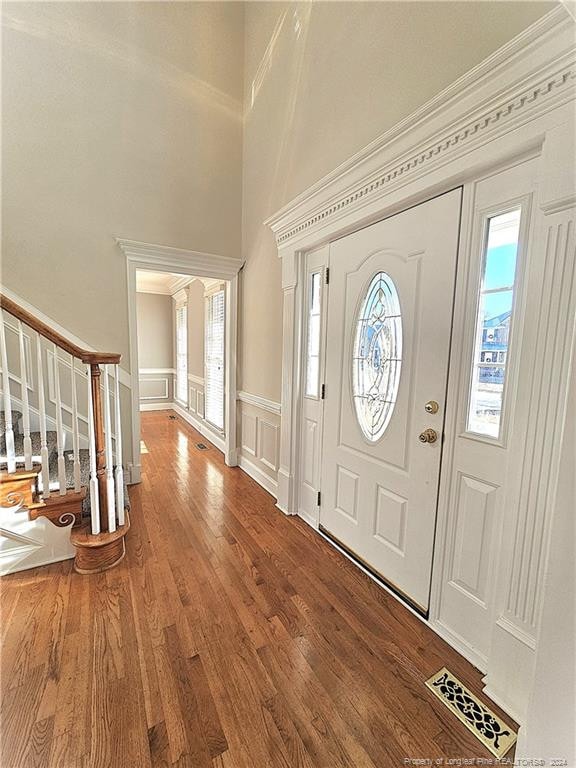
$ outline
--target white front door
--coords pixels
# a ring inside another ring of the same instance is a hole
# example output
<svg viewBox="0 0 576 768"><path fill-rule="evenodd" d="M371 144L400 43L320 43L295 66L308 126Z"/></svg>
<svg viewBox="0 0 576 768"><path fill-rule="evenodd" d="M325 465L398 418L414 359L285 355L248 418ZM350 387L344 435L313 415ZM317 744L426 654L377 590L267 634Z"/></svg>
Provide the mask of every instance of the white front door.
<svg viewBox="0 0 576 768"><path fill-rule="evenodd" d="M330 281L327 325L324 430L322 460L321 528L425 613L428 607L440 466L461 200L460 188L338 240L330 245Z"/></svg>

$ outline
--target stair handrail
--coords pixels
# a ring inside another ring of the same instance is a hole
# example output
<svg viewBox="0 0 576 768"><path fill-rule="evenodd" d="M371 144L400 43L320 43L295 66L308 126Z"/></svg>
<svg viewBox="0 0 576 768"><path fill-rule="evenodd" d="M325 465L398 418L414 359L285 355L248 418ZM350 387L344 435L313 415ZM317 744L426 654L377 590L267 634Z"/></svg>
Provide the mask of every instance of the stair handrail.
<svg viewBox="0 0 576 768"><path fill-rule="evenodd" d="M39 345L39 335L54 345L53 353L56 360L56 346L71 356L71 375L74 376L74 358L87 365L89 409L90 487L92 506L91 534L95 535L116 531L117 525L124 526L124 510L116 510L116 497L123 504L123 490L117 494L114 485L110 403L109 372L111 366L114 370L115 395L119 398L119 364L122 356L117 353L88 350L82 348L42 321L0 291L0 315L2 309L36 332ZM62 429L60 425L57 430L59 457L59 480L61 494L64 472L63 447L60 442ZM7 363L3 359L3 365L6 369L5 390L5 404L6 418L11 420L10 389ZM122 458L117 453L122 441L118 432L121 428L119 406L119 401L115 408L117 461L121 464ZM43 458L43 484L46 497L50 496L48 460ZM55 372L56 400L56 414L60 415L59 373L56 365ZM6 442L13 441L12 424L6 423ZM0 316L2 347L3 357L6 357L3 320ZM39 356L39 388L43 395L42 362ZM117 482L123 483L123 475L121 471L116 473ZM74 440L75 462L78 454L78 441ZM73 428L77 430L77 414L73 403L73 411L76 420ZM104 383L104 402L101 390L102 376ZM11 468L9 459L9 472L14 472L16 465ZM13 446L8 452L14 454ZM107 419L105 426L104 419L106 413ZM45 433L45 424L41 432Z"/></svg>
<svg viewBox="0 0 576 768"><path fill-rule="evenodd" d="M121 354L109 352L100 352L83 349L56 331L15 302L0 292L0 307L4 309L9 313L50 341L85 364L120 364Z"/></svg>

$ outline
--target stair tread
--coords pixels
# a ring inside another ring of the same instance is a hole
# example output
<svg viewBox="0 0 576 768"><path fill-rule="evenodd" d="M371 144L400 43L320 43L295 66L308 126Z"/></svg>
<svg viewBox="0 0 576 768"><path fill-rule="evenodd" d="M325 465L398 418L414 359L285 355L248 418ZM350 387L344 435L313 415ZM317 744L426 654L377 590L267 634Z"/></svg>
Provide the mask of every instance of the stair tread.
<svg viewBox="0 0 576 768"><path fill-rule="evenodd" d="M46 434L46 438L49 455L57 449L57 432L49 429ZM36 431L30 433L33 455L39 455L41 448L41 433ZM24 455L24 434L15 434L15 451L17 457ZM0 456L5 457L6 451L5 437L3 434L0 438Z"/></svg>

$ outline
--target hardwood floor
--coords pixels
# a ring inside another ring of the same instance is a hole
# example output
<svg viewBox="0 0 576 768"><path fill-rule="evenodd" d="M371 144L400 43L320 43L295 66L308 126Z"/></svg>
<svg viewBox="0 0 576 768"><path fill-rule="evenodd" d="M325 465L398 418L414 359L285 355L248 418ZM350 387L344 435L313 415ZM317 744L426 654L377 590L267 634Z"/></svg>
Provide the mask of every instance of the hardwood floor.
<svg viewBox="0 0 576 768"><path fill-rule="evenodd" d="M241 470L226 468L218 450L199 451L194 444L202 438L180 419L170 420L168 412L143 413L143 437L149 453L143 455L143 483L130 489L132 510L126 557L118 568L93 577L73 574L71 561L16 574L2 579L2 737L1 768L146 768L152 766L240 768L385 768L406 765L405 758L489 757L489 753L425 687L423 682L445 664L475 693L481 693L480 674L399 603L383 591L298 518L287 518L274 507L274 500Z"/></svg>

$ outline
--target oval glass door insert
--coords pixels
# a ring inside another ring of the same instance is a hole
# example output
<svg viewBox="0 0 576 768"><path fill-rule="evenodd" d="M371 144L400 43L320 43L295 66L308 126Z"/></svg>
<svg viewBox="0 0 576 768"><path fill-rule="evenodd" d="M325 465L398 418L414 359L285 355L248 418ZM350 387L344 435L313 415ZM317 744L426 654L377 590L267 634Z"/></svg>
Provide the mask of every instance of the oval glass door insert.
<svg viewBox="0 0 576 768"><path fill-rule="evenodd" d="M356 320L356 329L352 365L352 391L356 416L363 435L371 442L376 442L383 436L392 416L398 393L402 359L402 325L400 303L395 284L387 273L379 272L371 280Z"/></svg>

